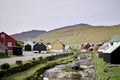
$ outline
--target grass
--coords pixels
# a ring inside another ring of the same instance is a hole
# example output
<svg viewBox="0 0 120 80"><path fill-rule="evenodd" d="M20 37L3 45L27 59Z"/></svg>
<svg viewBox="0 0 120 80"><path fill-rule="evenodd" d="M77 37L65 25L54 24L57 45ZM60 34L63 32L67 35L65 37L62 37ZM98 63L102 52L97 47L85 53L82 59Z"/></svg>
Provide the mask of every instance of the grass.
<svg viewBox="0 0 120 80"><path fill-rule="evenodd" d="M69 72L73 69L69 66L66 66L61 70L68 72Z"/></svg>
<svg viewBox="0 0 120 80"><path fill-rule="evenodd" d="M120 80L120 66L114 66L116 67L109 68L108 76L110 76L110 80Z"/></svg>
<svg viewBox="0 0 120 80"><path fill-rule="evenodd" d="M9 58L16 57L16 55L10 54L6 55L0 55L0 59L3 58Z"/></svg>
<svg viewBox="0 0 120 80"><path fill-rule="evenodd" d="M38 65L34 67L33 67L28 70L18 73L14 74L10 76L4 77L3 80L22 80L27 77L28 77L33 74L34 74L36 70L37 70L41 67L43 67L47 64L42 64Z"/></svg>
<svg viewBox="0 0 120 80"><path fill-rule="evenodd" d="M94 58L93 58L96 64L96 73L98 77L98 80L105 80L103 79L107 76L103 71L106 67L106 66L103 61L104 60L100 59L95 55L97 53L95 53L93 54Z"/></svg>
<svg viewBox="0 0 120 80"><path fill-rule="evenodd" d="M99 80L105 80L109 77L111 78L108 80L120 80L120 66L107 67L107 64L106 66L103 60L104 59L99 58L96 56L96 52L94 53L93 54L93 60L96 64L96 72L98 79ZM106 72L104 72L104 68L105 69L109 70Z"/></svg>
<svg viewBox="0 0 120 80"><path fill-rule="evenodd" d="M30 76L34 74L37 70L47 65L48 64L56 62L59 63L64 63L74 60L74 55L72 55L67 57L66 57L55 60L51 61L49 61L46 63L40 64L25 71L14 74L10 76L4 77L3 80L21 80L25 79L25 78Z"/></svg>
<svg viewBox="0 0 120 80"><path fill-rule="evenodd" d="M10 66L11 68L14 67L19 66L16 64L11 64ZM33 60L26 60L28 61L24 61L23 64L31 62ZM2 70L0 67L0 72Z"/></svg>

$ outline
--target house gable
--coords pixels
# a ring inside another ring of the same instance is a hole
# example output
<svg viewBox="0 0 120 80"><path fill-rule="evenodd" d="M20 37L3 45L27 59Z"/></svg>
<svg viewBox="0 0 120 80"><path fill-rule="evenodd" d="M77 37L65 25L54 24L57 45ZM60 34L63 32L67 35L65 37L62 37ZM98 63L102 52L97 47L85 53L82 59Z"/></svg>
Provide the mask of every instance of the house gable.
<svg viewBox="0 0 120 80"><path fill-rule="evenodd" d="M24 44L25 50L33 50L34 43L29 39L25 41L24 40Z"/></svg>
<svg viewBox="0 0 120 80"><path fill-rule="evenodd" d="M62 50L64 46L64 45L61 41L57 39L52 45L52 49L55 50Z"/></svg>
<svg viewBox="0 0 120 80"><path fill-rule="evenodd" d="M38 51L39 51L39 53L42 51L46 51L46 45L45 45L40 41L38 42L33 46L33 50Z"/></svg>
<svg viewBox="0 0 120 80"><path fill-rule="evenodd" d="M8 49L8 50L12 50L13 46L16 46L16 40L14 39L10 36L3 32L1 32L0 35L0 42L4 44Z"/></svg>

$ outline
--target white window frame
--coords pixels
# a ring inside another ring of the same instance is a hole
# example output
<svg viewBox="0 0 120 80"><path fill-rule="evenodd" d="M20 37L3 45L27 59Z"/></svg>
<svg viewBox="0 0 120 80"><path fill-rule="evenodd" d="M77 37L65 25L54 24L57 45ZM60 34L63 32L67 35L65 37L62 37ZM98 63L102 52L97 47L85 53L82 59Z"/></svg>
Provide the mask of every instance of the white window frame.
<svg viewBox="0 0 120 80"><path fill-rule="evenodd" d="M8 44L8 47L12 47L12 42L8 42L7 46Z"/></svg>
<svg viewBox="0 0 120 80"><path fill-rule="evenodd" d="M5 34L1 34L1 38L5 38Z"/></svg>

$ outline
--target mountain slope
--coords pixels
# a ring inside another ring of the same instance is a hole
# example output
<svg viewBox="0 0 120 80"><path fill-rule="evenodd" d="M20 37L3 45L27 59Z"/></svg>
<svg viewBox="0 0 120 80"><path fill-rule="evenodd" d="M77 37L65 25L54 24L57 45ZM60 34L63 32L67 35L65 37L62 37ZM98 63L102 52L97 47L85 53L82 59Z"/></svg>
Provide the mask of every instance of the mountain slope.
<svg viewBox="0 0 120 80"><path fill-rule="evenodd" d="M70 26L57 29L50 31L41 35L34 39L34 41L37 41L41 39L45 42L49 42L53 43L56 39L60 39L61 40L66 44L74 45L78 45L82 43L89 42L94 43L102 41L105 41L109 39L113 36L117 34L120 34L120 25L110 26L93 26L85 24L77 24L79 25Z"/></svg>
<svg viewBox="0 0 120 80"><path fill-rule="evenodd" d="M24 32L17 34L11 35L14 39L19 40L24 40L28 38L34 38L41 34L45 33L47 31L39 30L33 30L31 31Z"/></svg>

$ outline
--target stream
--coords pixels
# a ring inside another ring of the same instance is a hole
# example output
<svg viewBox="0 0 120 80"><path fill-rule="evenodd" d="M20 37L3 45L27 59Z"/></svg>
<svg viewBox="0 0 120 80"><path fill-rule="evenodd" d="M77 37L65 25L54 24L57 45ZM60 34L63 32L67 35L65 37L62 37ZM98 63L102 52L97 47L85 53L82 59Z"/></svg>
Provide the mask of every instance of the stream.
<svg viewBox="0 0 120 80"><path fill-rule="evenodd" d="M63 64L55 66L45 71L42 75L44 79L45 80L97 80L96 77L95 67L95 63L91 61L91 55L92 57L91 53L79 53L78 57L72 62L66 63L68 64Z"/></svg>

